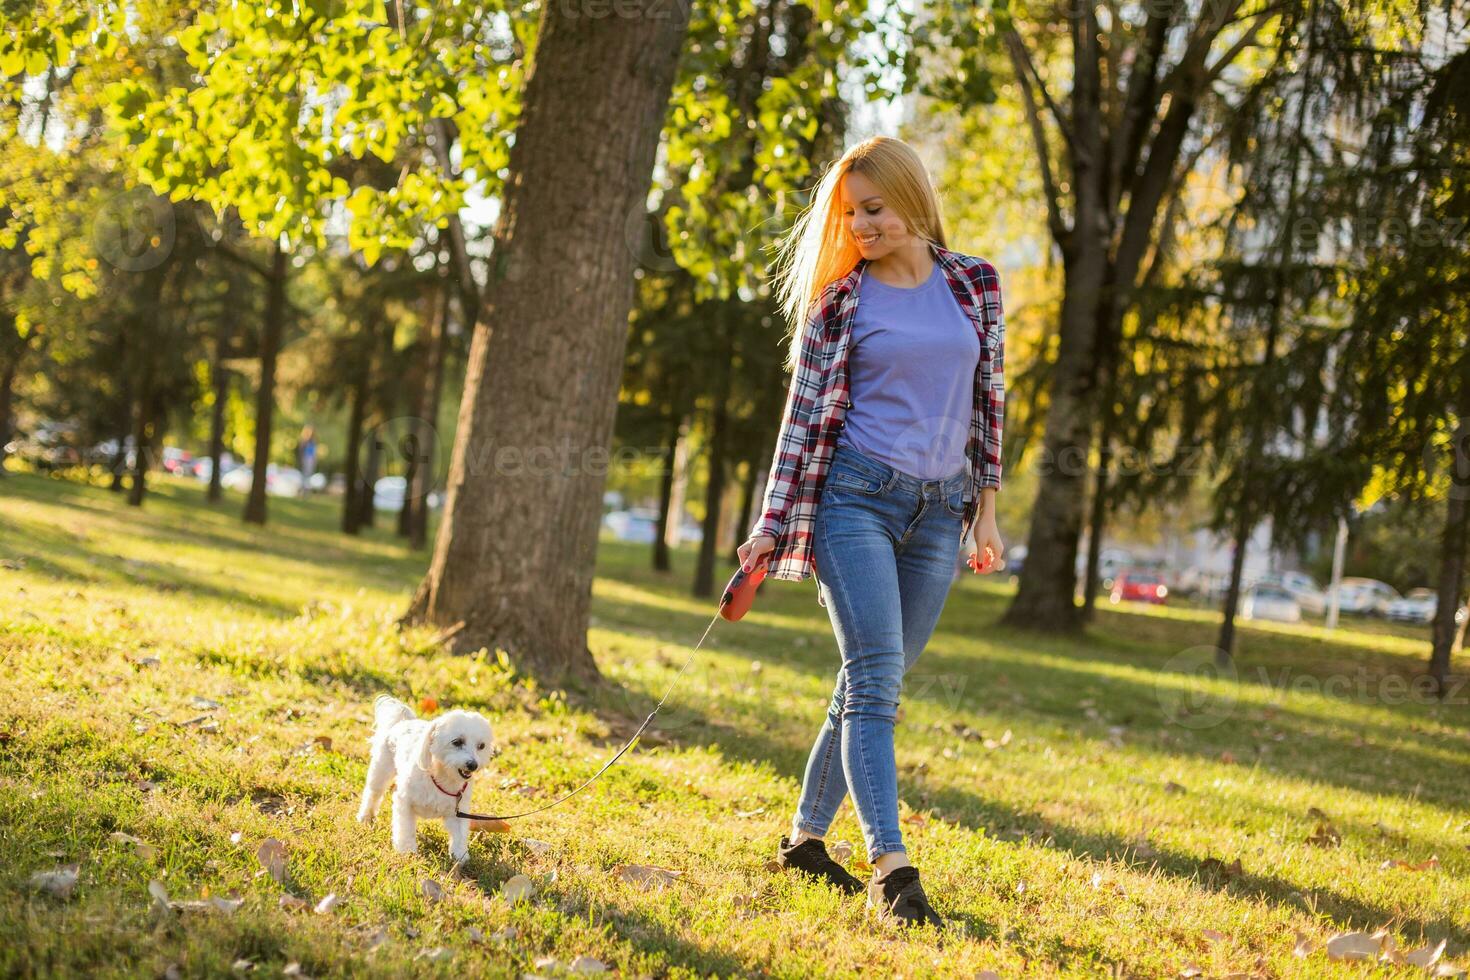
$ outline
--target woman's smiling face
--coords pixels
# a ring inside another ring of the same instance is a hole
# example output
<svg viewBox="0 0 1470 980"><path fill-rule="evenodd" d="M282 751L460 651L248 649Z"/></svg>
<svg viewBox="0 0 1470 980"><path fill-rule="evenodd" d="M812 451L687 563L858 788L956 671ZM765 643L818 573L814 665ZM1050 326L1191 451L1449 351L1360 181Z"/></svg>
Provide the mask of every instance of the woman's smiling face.
<svg viewBox="0 0 1470 980"><path fill-rule="evenodd" d="M844 224L863 257L870 260L879 258L908 242L910 237L906 224L896 211L887 204L876 185L862 173L848 172L840 182L840 202Z"/></svg>

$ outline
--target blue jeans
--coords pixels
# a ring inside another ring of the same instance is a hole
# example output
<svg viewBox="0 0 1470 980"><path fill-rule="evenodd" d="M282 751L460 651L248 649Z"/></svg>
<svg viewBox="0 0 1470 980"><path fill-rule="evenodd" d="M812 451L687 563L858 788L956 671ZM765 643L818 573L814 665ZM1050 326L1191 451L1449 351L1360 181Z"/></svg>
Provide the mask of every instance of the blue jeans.
<svg viewBox="0 0 1470 980"><path fill-rule="evenodd" d="M820 498L814 530L817 575L832 622L842 661L827 714L808 759L793 829L823 837L844 797L851 792L870 862L886 852L905 850L899 824L894 728L903 677L931 637L956 573L963 519L964 469L943 480L922 481L846 444L838 443Z"/></svg>

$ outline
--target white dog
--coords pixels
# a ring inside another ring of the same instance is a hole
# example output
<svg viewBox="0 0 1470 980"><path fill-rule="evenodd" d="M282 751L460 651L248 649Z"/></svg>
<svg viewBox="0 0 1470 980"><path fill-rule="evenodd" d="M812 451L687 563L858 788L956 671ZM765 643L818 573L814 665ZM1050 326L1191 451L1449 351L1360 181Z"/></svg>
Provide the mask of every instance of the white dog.
<svg viewBox="0 0 1470 980"><path fill-rule="evenodd" d="M492 730L487 720L476 712L452 710L431 721L419 719L405 703L384 694L375 701L375 722L370 761L357 820L364 824L370 823L390 782L395 782L392 813L392 841L396 851L415 854L417 818L442 818L450 839L450 855L457 862L467 861L469 821L455 816L463 801L468 799L471 779L481 769L493 746Z"/></svg>

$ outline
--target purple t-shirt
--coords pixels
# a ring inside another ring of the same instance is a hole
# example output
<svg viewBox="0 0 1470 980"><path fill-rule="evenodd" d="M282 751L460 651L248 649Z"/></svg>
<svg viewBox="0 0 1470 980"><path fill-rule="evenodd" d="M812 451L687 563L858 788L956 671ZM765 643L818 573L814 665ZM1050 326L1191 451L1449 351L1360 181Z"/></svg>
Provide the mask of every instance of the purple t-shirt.
<svg viewBox="0 0 1470 980"><path fill-rule="evenodd" d="M973 409L973 385L981 347L973 324L960 307L937 261L927 281L910 289L884 284L867 269L862 276L853 327L849 365L850 402L836 445L846 443L920 480L946 479L967 468L966 448Z"/></svg>

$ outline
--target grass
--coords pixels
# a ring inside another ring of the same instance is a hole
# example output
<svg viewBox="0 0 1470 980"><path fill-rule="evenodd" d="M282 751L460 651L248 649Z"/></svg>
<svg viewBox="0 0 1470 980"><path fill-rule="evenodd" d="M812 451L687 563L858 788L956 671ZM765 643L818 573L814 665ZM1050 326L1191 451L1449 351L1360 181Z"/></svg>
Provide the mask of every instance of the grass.
<svg viewBox="0 0 1470 980"><path fill-rule="evenodd" d="M1443 704L1415 695L1427 641L1340 629L1242 624L1234 678L1191 674L1215 632L1205 610L1104 606L1083 640L1039 637L995 626L1011 587L973 576L957 583L932 642L907 679L897 738L906 843L950 931L909 938L872 926L860 901L768 870L837 669L835 639L810 584L772 583L740 624L718 622L648 737L581 795L500 835L476 834L465 874L453 875L439 825L422 824L420 855L402 858L390 849L385 811L368 832L352 822L363 775L372 698L380 691L488 712L503 750L474 796L477 808L531 807L589 776L645 716L713 615L714 601L689 596L693 551L678 551L672 576L651 571L645 547L601 542L589 642L610 685L589 695L545 690L489 652L461 658L437 652L432 632L393 626L425 562L382 529L351 540L336 533L333 501L274 500L268 529L241 525L238 496L212 510L195 486L163 479L141 512L100 488L23 474L0 482L0 560L0 647L0 976L228 975L239 960L270 976L294 962L305 976L563 975L577 957L593 957L627 977L731 975L1179 975L1427 976L1415 967L1333 962L1320 947L1335 932L1387 928L1401 948L1448 940L1447 957L1464 964L1470 926L1470 686ZM30 887L33 873L79 864L76 891L62 899ZM176 902L237 896L238 910L165 909L149 892L153 880ZM280 882L262 870L255 847L272 837L288 848ZM622 866L653 865L681 872L660 888L623 879ZM862 841L850 803L844 803L828 841ZM536 894L513 905L498 890L515 873L530 877ZM1335 847L1307 843L1324 820L1341 840ZM311 907L331 893L340 904L319 915ZM1313 951L1293 955L1299 932Z"/></svg>

